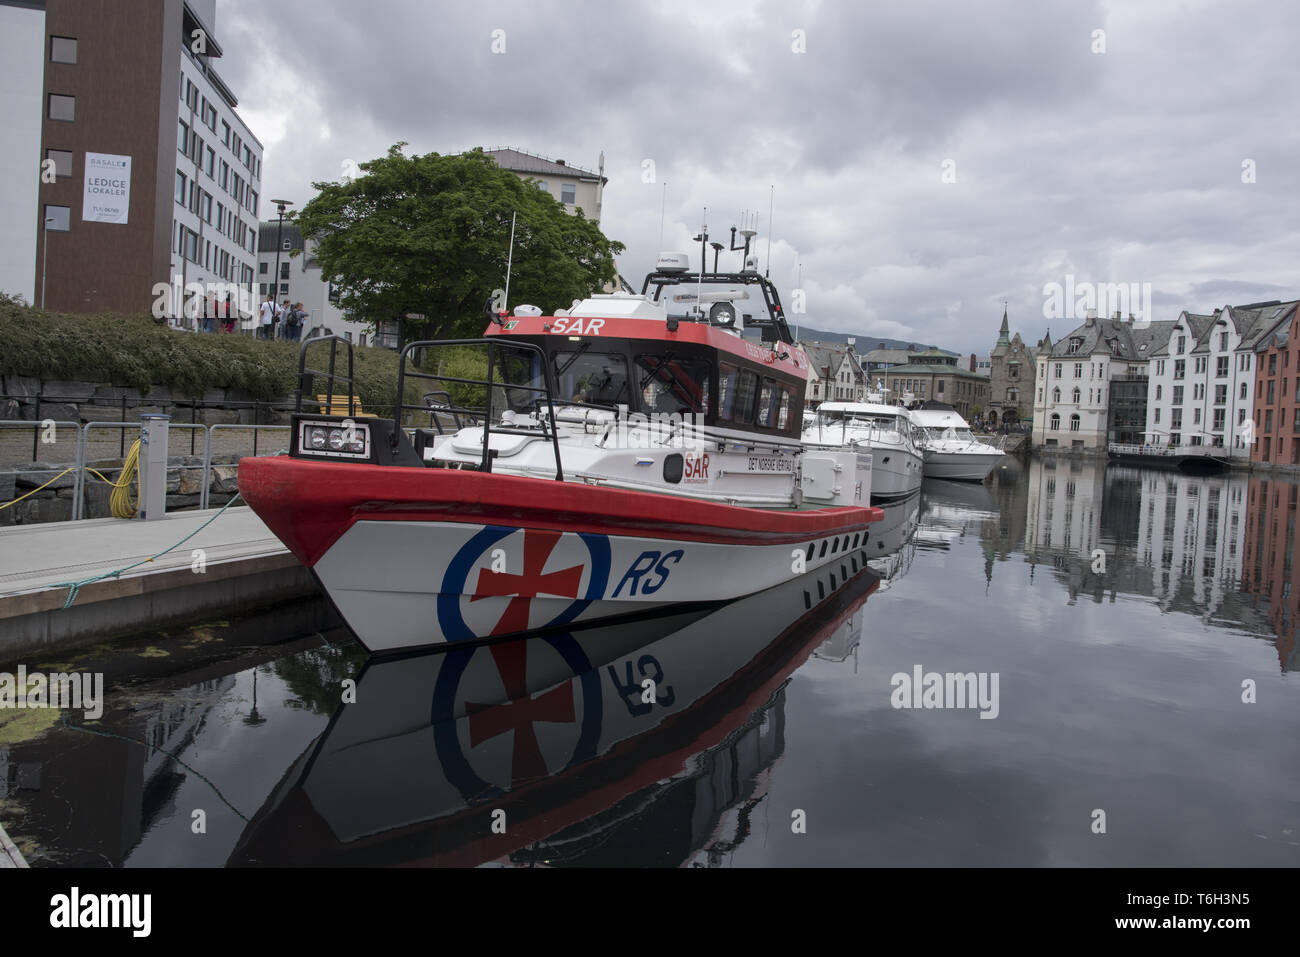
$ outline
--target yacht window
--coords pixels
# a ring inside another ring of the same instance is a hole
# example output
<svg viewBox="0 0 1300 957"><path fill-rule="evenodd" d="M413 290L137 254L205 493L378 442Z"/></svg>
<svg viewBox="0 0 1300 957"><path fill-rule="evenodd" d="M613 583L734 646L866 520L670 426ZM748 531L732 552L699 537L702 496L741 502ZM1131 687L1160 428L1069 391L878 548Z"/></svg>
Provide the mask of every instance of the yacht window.
<svg viewBox="0 0 1300 957"><path fill-rule="evenodd" d="M617 354L594 353L581 350L556 352L554 356L556 381L558 385L557 401L600 405L614 407L621 403L631 405L632 401L625 356Z"/></svg>
<svg viewBox="0 0 1300 957"><path fill-rule="evenodd" d="M640 388L644 412L649 413L689 413L708 414L712 367L708 361L697 359L677 358L669 354L659 356L643 355L636 358L637 384Z"/></svg>
<svg viewBox="0 0 1300 957"><path fill-rule="evenodd" d="M789 420L789 413L792 400L792 395L790 390L783 388L780 394L776 427L780 430L785 430ZM1300 389L1300 379L1296 388Z"/></svg>

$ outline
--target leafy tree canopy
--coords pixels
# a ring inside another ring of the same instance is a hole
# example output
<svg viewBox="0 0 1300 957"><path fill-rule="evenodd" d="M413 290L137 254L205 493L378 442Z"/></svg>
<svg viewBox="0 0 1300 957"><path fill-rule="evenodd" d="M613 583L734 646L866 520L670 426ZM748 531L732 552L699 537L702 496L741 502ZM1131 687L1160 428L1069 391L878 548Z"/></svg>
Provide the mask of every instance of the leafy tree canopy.
<svg viewBox="0 0 1300 957"><path fill-rule="evenodd" d="M624 250L623 244L608 239L579 210L573 215L551 195L501 167L480 149L457 155L403 155L404 143L396 143L385 157L360 164L363 175L347 183L316 182L318 193L295 217L305 235L315 240L323 275L342 288L340 307L369 322L401 319L407 333L439 338L475 337L483 333L485 304L492 292L505 284L512 215L517 212L509 308L527 301L549 312L595 292L615 277L614 256ZM407 313L426 315L428 320L413 328Z"/></svg>

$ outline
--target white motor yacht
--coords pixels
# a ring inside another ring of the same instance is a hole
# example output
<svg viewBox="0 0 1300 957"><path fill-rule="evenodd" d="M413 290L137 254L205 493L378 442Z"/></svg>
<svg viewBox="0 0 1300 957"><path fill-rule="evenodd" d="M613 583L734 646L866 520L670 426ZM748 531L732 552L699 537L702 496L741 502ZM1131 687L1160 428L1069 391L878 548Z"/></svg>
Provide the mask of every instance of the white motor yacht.
<svg viewBox="0 0 1300 957"><path fill-rule="evenodd" d="M956 412L951 410L912 410L910 415L918 443L923 450L925 478L982 482L987 476L1005 458L1005 453L997 447L975 438L967 422Z"/></svg>
<svg viewBox="0 0 1300 957"><path fill-rule="evenodd" d="M895 499L911 494L920 488L923 476L923 457L914 437L908 411L903 407L874 402L836 402L823 402L818 408L815 421L803 431L802 440L806 448L849 448L873 454L871 496L873 502Z"/></svg>

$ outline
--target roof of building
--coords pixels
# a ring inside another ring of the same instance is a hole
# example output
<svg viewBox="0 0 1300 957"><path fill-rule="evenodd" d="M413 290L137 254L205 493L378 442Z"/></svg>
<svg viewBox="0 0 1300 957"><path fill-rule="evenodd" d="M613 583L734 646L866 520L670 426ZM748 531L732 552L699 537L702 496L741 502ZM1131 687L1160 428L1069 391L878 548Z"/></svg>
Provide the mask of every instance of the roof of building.
<svg viewBox="0 0 1300 957"><path fill-rule="evenodd" d="M808 356L811 366L823 379L833 375L840 367L846 354L857 356L850 345L838 343L827 343L815 341L803 341L799 343ZM858 377L862 375L861 368L856 360L849 362Z"/></svg>
<svg viewBox="0 0 1300 957"><path fill-rule="evenodd" d="M884 370L889 376L902 375L937 375L976 379L986 382L990 382L990 377L986 374L972 372L963 367L943 364L912 363Z"/></svg>
<svg viewBox="0 0 1300 957"><path fill-rule="evenodd" d="M565 176L585 180L607 182L607 178L598 172L571 165L562 159L555 160L514 148L500 148L484 151L502 167L512 172L533 175Z"/></svg>
<svg viewBox="0 0 1300 957"><path fill-rule="evenodd" d="M1248 332L1244 334L1240 348L1249 346L1258 351L1264 351L1275 342L1279 345L1285 345L1288 337L1290 322L1295 316L1300 301L1294 300L1285 302L1278 302L1256 307L1227 307L1226 312L1230 312L1232 320L1240 323L1248 320L1244 314L1253 314L1253 320Z"/></svg>
<svg viewBox="0 0 1300 957"><path fill-rule="evenodd" d="M1100 354L1130 361L1144 361L1159 351L1166 345L1175 320L1154 321L1141 325L1119 318L1089 318L1053 345L1049 355L1054 359L1080 358ZM1071 347L1073 340L1079 340L1075 348Z"/></svg>
<svg viewBox="0 0 1300 957"><path fill-rule="evenodd" d="M296 223L285 221L282 226L277 220L268 222L259 222L258 252L274 252L277 248L277 237L281 244L288 241L290 250L303 250L304 244L301 229Z"/></svg>

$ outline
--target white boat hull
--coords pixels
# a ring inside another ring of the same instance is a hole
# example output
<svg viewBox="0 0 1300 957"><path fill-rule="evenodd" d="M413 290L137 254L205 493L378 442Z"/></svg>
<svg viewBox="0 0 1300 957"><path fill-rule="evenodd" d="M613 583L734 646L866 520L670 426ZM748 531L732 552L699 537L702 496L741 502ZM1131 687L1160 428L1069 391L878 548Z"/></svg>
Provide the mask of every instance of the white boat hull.
<svg viewBox="0 0 1300 957"><path fill-rule="evenodd" d="M988 475L1004 458L1005 452L946 452L930 449L925 452L923 468L925 477L930 478L969 481L983 481Z"/></svg>

